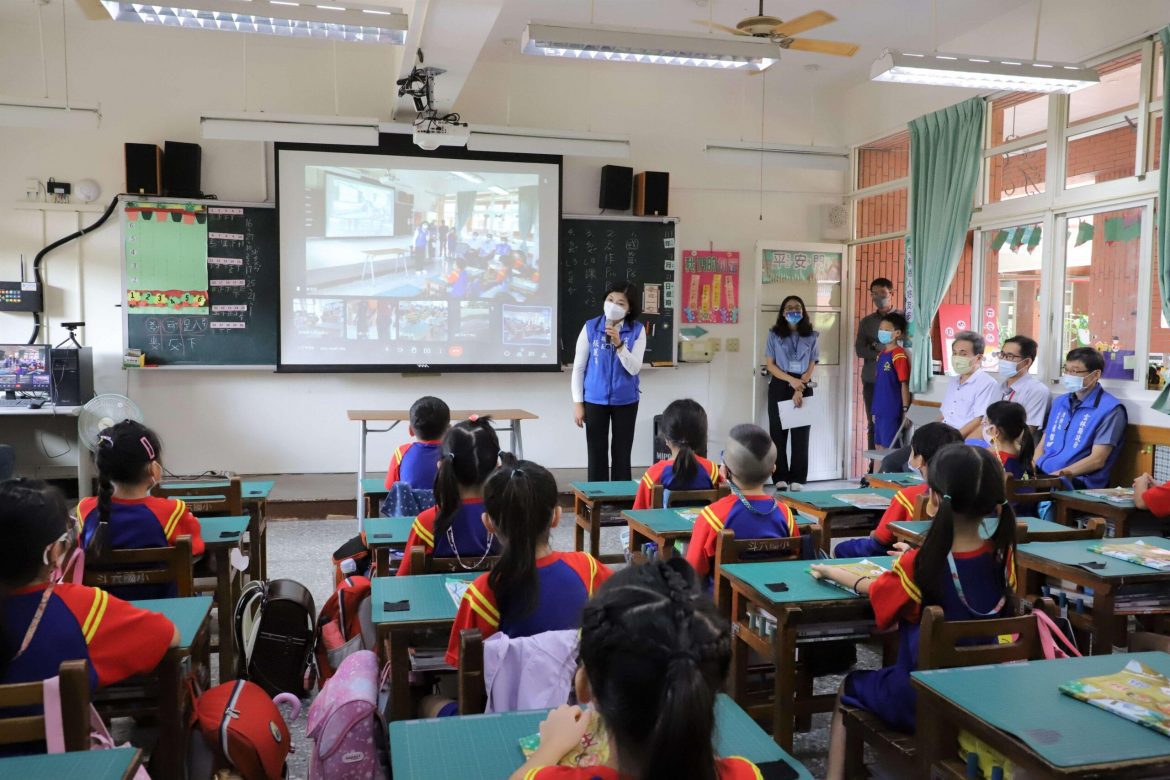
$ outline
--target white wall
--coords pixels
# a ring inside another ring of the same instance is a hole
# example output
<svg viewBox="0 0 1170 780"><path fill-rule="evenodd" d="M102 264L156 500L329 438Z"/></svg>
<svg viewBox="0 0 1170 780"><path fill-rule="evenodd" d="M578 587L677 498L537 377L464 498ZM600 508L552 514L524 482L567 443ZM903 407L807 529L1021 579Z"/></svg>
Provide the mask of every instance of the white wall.
<svg viewBox="0 0 1170 780"><path fill-rule="evenodd" d="M403 408L424 392L442 395L452 406L525 407L542 416L526 430L527 455L554 468L584 466L584 435L572 426L567 374L451 375L421 378L386 375L280 375L224 371L120 372L119 232L113 223L47 258L49 338L60 341L59 321L84 317L86 339L98 355L98 391L127 393L140 403L168 446L168 465L178 473L220 468L243 472L334 472L354 469L356 428L344 418L348 408ZM30 259L44 244L76 228L76 215L19 211L7 205L23 197L25 178L97 179L106 198L123 188L122 142L200 141L204 151L203 189L230 200L262 200L266 195L265 157L259 143L201 141L197 118L203 109L328 113L334 110L333 46L252 36L159 29L85 20L75 3L68 2L71 100L103 104L102 129L91 134L0 128L0 277L15 278L19 253ZM761 212L759 161L752 154L731 167L704 159L703 141L760 138L760 89L768 89L765 140L823 144L832 134L818 133L807 95L789 93L783 84L737 74L696 72L621 65L518 60L513 63L487 63L475 70L457 106L469 122L629 133L633 168L669 171L672 176L670 213L679 217L678 246L739 250L750 267L756 240L819 241L819 205L838 202L845 183L839 174L765 169ZM718 355L712 364L646 371L634 464L650 462L650 417L677 396L693 396L709 409L713 439L745 418L752 391L751 278L741 279L745 324L710 328L717 337L741 337L745 352ZM400 49L338 45L338 110L343 114L388 116L394 69ZM0 94L40 97L42 81L34 4L5 4L0 10ZM566 159L564 212L594 213L601 160ZM0 341L26 341L31 317L0 314ZM404 433L374 439L370 461L381 466ZM61 36L46 32L49 62L60 62ZM49 94L63 96L60 66L50 66ZM44 18L61 10L54 0Z"/></svg>

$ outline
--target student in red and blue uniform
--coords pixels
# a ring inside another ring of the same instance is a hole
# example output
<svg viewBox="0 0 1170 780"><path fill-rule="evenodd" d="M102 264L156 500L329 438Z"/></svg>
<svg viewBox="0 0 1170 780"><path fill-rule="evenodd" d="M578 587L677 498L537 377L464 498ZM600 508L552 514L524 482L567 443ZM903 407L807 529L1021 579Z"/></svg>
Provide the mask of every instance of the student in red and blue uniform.
<svg viewBox="0 0 1170 780"><path fill-rule="evenodd" d="M433 490L440 454L441 440L450 425L450 411L447 404L437 397L425 396L415 401L410 410L409 434L414 440L395 449L390 462L384 487L389 489L399 481L407 482L413 490Z"/></svg>
<svg viewBox="0 0 1170 780"><path fill-rule="evenodd" d="M442 439L440 464L435 480L435 506L419 514L412 525L406 544L406 554L397 572L398 577L410 575L410 550L421 545L435 557L459 559L466 569L476 569L488 555L498 554L499 545L494 534L487 529L482 521L483 507L483 486L490 474L499 465L500 451L498 438L489 417L474 416L449 429Z"/></svg>
<svg viewBox="0 0 1170 780"><path fill-rule="evenodd" d="M1017 480L1031 477L1034 452L1034 442L1031 431L1027 424L1027 409L1019 403L1008 401L999 401L988 406L982 427L982 440L978 442L968 442L989 447L999 458L1007 476Z"/></svg>
<svg viewBox="0 0 1170 780"><path fill-rule="evenodd" d="M0 483L0 641L0 684L34 682L57 676L62 661L87 660L91 688L97 689L154 670L169 648L178 645L179 637L176 627L163 615L139 609L99 589L67 583L53 583L53 572L59 570L76 539L76 531L61 493L42 482L16 480ZM43 742L0 747L0 755L46 751Z"/></svg>
<svg viewBox="0 0 1170 780"><path fill-rule="evenodd" d="M540 727L541 744L509 780L612 780L639 778L686 778L690 780L762 780L761 769L742 757L716 757L714 749L715 704L730 667L731 627L700 587L690 567L679 558L626 567L608 580L585 608L580 639L580 664L574 681L577 700L596 709L610 738L610 759L606 766L579 767L557 766L559 759L580 742L590 724L591 714L580 707L564 705L552 711Z"/></svg>
<svg viewBox="0 0 1170 780"><path fill-rule="evenodd" d="M163 479L161 441L152 430L135 421L125 420L101 431L95 460L99 474L99 496L82 499L77 508L77 515L82 524L81 541L87 556L87 567L101 568L100 560L105 551L153 548L172 546L179 536L190 536L192 556L203 555L204 546L199 523L182 500L151 496L151 489ZM154 585L129 585L110 588L110 593L124 599L168 598L178 596L175 583Z"/></svg>
<svg viewBox="0 0 1170 780"><path fill-rule="evenodd" d="M911 397L908 384L910 376L910 358L900 343L907 326L906 318L895 310L883 315L877 335L883 350L876 359L876 372L872 407L874 440L877 447L883 449L893 446L894 440L902 425L904 416L910 405Z"/></svg>
<svg viewBox="0 0 1170 780"><path fill-rule="evenodd" d="M929 478L931 501L939 508L921 548L904 553L889 570L875 579L858 575L839 566L813 564L814 577L830 579L871 599L879 631L898 626L900 642L897 664L879 670L850 672L841 690L841 702L873 712L892 728L911 733L915 730L916 699L909 674L917 668L919 623L923 606L941 606L948 621L1004 617L1015 582L1014 561L1016 516L1006 501L1004 472L998 458L988 450L955 443L940 450L930 464ZM827 778L843 778L844 729L839 712L833 720ZM990 540L983 539L980 532L985 517L998 515L997 527Z"/></svg>
<svg viewBox="0 0 1170 780"><path fill-rule="evenodd" d="M889 528L889 524L913 519L917 500L929 492L928 481L931 461L935 454L945 446L963 442L959 431L942 422L932 422L921 426L913 434L910 447L909 468L924 479L921 483L903 488L896 493L890 505L882 516L876 529L867 537L843 540L834 547L833 556L837 558L849 558L886 555L889 551L898 547L894 534Z"/></svg>
<svg viewBox="0 0 1170 780"><path fill-rule="evenodd" d="M663 485L667 491L708 490L719 484L720 480L718 466L705 458L708 438L708 424L706 412L701 405L690 399L680 399L669 404L663 412L661 433L671 451L671 458L657 462L646 471L638 486L633 509L638 510L651 508L652 491L656 485Z"/></svg>
<svg viewBox="0 0 1170 780"><path fill-rule="evenodd" d="M703 509L695 522L686 557L701 581L709 583L719 533L725 528L732 530L739 539L781 538L797 536L795 517L787 506L764 494L764 486L771 477L776 459L776 447L768 433L758 426L750 424L740 424L731 429L722 457L721 474L730 484L733 493Z"/></svg>

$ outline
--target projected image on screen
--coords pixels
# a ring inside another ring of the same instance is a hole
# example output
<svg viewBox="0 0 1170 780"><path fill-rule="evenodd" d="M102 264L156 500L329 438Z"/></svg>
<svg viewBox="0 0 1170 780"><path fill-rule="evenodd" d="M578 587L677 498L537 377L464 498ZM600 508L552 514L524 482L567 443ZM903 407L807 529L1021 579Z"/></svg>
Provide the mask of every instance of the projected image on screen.
<svg viewBox="0 0 1170 780"><path fill-rule="evenodd" d="M281 149L278 158L281 205L282 292L281 361L284 366L332 366L516 364L554 366L560 169L553 163L453 159L360 153L317 152ZM544 348L520 351L508 348L521 345Z"/></svg>
<svg viewBox="0 0 1170 780"><path fill-rule="evenodd" d="M0 391L48 392L50 388L50 378L46 362L46 347L35 346L0 345Z"/></svg>

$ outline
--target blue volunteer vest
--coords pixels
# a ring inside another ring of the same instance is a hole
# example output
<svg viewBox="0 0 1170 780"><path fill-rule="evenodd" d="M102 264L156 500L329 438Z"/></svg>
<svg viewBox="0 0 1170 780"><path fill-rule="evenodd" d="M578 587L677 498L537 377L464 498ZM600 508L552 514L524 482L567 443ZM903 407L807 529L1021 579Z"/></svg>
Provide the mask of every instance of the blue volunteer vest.
<svg viewBox="0 0 1170 780"><path fill-rule="evenodd" d="M1044 473L1051 473L1083 459L1091 453L1095 432L1107 415L1120 405L1120 401L1098 385L1074 412L1070 412L1070 394L1061 395L1054 399L1044 440L1044 453L1037 465ZM1076 478L1088 488L1107 488L1109 474L1120 453L1121 447L1114 447L1102 469Z"/></svg>
<svg viewBox="0 0 1170 780"><path fill-rule="evenodd" d="M605 333L605 317L601 316L588 321L586 325L590 348L590 357L586 368L584 382L584 400L591 404L617 406L638 403L640 394L639 377L626 371L617 356L617 351L608 344ZM620 336L627 349L631 351L644 326L636 320L632 326L623 320Z"/></svg>

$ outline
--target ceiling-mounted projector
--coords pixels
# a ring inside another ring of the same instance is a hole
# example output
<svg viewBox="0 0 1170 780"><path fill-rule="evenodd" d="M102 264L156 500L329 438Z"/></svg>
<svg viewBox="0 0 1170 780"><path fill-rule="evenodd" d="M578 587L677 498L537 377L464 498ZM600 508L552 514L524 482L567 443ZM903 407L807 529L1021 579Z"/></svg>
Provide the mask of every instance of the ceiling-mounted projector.
<svg viewBox="0 0 1170 780"><path fill-rule="evenodd" d="M428 151L437 149L442 146L467 146L470 134L470 130L467 124L433 123L428 127L416 127L413 134L413 142L421 148Z"/></svg>

